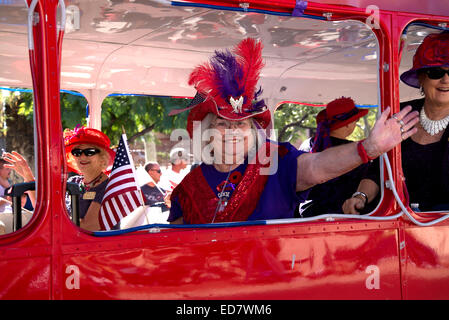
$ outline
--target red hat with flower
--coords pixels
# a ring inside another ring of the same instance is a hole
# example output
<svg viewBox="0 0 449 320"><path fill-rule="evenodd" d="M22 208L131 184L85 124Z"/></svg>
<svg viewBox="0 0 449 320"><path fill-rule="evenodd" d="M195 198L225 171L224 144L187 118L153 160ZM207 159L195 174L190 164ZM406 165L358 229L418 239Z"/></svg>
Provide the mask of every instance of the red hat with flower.
<svg viewBox="0 0 449 320"><path fill-rule="evenodd" d="M423 42L421 43L416 52L413 59L413 67L409 70L401 74L400 79L408 85L416 88L420 87L418 76L418 71L425 68L438 67L449 67L449 31L445 31L438 33L430 34L424 38Z"/></svg>
<svg viewBox="0 0 449 320"><path fill-rule="evenodd" d="M264 65L262 59L262 44L254 39L248 38L241 41L231 53L229 50L217 51L210 61L196 67L190 75L188 83L196 88L197 92L195 97L187 108L169 113L172 115L190 109L187 122L187 130L192 138L193 132L193 121L202 121L209 112L218 116L231 121L237 121L249 118L253 118L262 128L267 128L271 121L271 114L263 99L259 100L262 90L256 88L260 76L260 72Z"/></svg>
<svg viewBox="0 0 449 320"><path fill-rule="evenodd" d="M73 148L77 145L84 144L89 144L97 146L105 150L109 155L109 160L108 167L112 166L115 157L115 153L110 147L110 140L105 134L100 131L95 129L77 125L73 130L67 129L63 132L65 149L67 164L69 169L79 174L81 173L71 152Z"/></svg>

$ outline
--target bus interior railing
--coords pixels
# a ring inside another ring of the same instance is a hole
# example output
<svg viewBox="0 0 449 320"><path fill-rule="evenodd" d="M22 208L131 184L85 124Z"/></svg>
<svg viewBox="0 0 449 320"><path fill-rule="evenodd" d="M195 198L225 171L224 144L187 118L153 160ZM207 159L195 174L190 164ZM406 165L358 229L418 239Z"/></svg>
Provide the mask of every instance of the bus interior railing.
<svg viewBox="0 0 449 320"><path fill-rule="evenodd" d="M22 210L21 199L23 194L28 191L36 191L35 182L29 182L25 183L20 183L12 185L4 195L12 197L13 221L13 233L21 228L22 228ZM79 205L79 199L81 192L79 185L75 183L67 182L66 189L71 198L71 211L70 215L72 222L78 226L80 226Z"/></svg>

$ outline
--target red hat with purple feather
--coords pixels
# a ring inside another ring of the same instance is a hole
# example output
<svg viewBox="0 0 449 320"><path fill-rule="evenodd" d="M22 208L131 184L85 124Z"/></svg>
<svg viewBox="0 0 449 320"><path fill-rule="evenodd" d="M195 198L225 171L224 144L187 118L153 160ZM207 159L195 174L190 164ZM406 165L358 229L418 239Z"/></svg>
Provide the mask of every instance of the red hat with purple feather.
<svg viewBox="0 0 449 320"><path fill-rule="evenodd" d="M208 113L212 113L222 118L232 121L238 121L249 118L253 118L261 128L267 128L271 121L271 114L263 99L259 99L262 92L261 88L256 88L260 76L260 72L264 65L262 59L262 44L254 39L248 38L241 41L232 52L228 50L215 52L214 56L207 62L196 67L190 75L188 83L196 88L197 94L187 108L170 113L175 114L190 109L187 122L187 130L192 138L193 132L193 122L203 120Z"/></svg>

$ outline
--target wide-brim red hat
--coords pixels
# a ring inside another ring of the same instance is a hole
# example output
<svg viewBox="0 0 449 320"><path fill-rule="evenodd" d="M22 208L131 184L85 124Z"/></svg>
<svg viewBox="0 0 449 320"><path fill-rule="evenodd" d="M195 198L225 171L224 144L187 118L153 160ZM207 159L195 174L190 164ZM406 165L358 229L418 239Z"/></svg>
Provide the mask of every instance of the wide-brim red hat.
<svg viewBox="0 0 449 320"><path fill-rule="evenodd" d="M105 134L100 131L93 128L83 127L77 127L72 130L66 129L64 132L64 141L66 157L67 165L70 171L77 172L75 173L81 174L76 161L74 157L71 153L72 149L77 145L84 144L89 144L97 146L102 149L106 151L109 155L109 160L108 167L112 167L115 156L115 152L110 147L110 140Z"/></svg>
<svg viewBox="0 0 449 320"><path fill-rule="evenodd" d="M259 112L249 113L236 114L229 110L229 108L219 108L214 100L209 98L199 105L191 110L188 115L187 124L187 130L192 138L193 134L193 123L196 121L201 121L205 118L207 114L211 113L216 115L219 117L232 121L239 121L250 118L256 121L259 126L264 129L268 127L271 121L271 115L270 110L266 109Z"/></svg>
<svg viewBox="0 0 449 320"><path fill-rule="evenodd" d="M449 67L449 31L445 31L438 33L430 34L424 38L423 42L421 43L416 52L413 59L413 67L409 70L401 74L400 79L406 84L412 87L420 88L418 73L420 69L435 67Z"/></svg>
<svg viewBox="0 0 449 320"><path fill-rule="evenodd" d="M255 120L261 128L267 128L271 122L271 111L259 97L262 92L261 88L256 88L260 76L260 72L264 65L262 59L262 44L254 39L248 38L241 41L232 51L215 51L215 55L208 62L198 66L191 73L189 79L189 85L193 85L198 92L192 105L184 110L190 109L187 122L187 129L191 137L193 136L193 122L203 120L207 114L211 113L231 121L238 121L250 118Z"/></svg>
<svg viewBox="0 0 449 320"><path fill-rule="evenodd" d="M330 130L335 130L353 122L366 115L369 111L369 110L356 107L354 101L350 98L345 97L341 97L332 101L327 104L326 109L322 110L317 114L316 119L317 125L322 122L327 120L330 124L329 126Z"/></svg>

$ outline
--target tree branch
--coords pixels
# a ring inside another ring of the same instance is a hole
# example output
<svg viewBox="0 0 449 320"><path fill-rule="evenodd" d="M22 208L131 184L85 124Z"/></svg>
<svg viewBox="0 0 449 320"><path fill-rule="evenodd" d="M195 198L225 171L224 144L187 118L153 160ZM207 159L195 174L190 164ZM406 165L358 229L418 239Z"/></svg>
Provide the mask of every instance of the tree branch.
<svg viewBox="0 0 449 320"><path fill-rule="evenodd" d="M288 124L283 127L280 132L278 139L279 141L283 141L284 135L285 135L288 128L293 127L297 127L309 129L314 129L309 127L303 126L301 124L308 116L308 114L307 114L303 116L299 121Z"/></svg>
<svg viewBox="0 0 449 320"><path fill-rule="evenodd" d="M155 123L154 123L150 125L150 126L139 132L138 132L130 137L129 139L128 137L128 142L130 143L137 139L138 137L142 136L147 133L153 130L155 126Z"/></svg>

